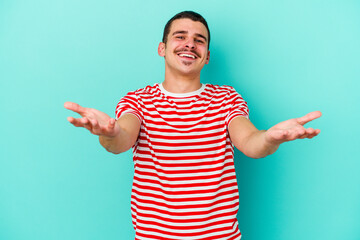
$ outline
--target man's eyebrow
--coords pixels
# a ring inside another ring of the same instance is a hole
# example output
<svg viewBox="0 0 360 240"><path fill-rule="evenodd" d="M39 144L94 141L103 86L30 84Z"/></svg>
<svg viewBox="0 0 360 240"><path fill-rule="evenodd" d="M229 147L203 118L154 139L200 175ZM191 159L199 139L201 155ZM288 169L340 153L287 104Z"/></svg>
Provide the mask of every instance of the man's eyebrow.
<svg viewBox="0 0 360 240"><path fill-rule="evenodd" d="M180 30L178 31L176 31L172 34L173 36L177 34L187 34L188 32L189 31ZM207 40L207 38L203 35L198 33L194 34L198 37L203 38L206 42Z"/></svg>
<svg viewBox="0 0 360 240"><path fill-rule="evenodd" d="M201 34L194 34L197 36L204 39L206 42L207 40L207 38Z"/></svg>
<svg viewBox="0 0 360 240"><path fill-rule="evenodd" d="M175 31L172 35L180 34L184 34L188 33L188 31L180 30L179 31Z"/></svg>

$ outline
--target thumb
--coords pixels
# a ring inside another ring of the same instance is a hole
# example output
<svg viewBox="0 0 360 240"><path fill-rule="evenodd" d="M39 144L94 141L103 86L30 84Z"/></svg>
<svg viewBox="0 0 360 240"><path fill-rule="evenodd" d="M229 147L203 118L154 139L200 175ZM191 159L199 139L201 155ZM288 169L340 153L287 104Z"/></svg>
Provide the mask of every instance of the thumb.
<svg viewBox="0 0 360 240"><path fill-rule="evenodd" d="M86 109L86 108L83 107L76 103L72 102L65 102L64 105L65 108L69 110L73 111L81 115L85 113Z"/></svg>

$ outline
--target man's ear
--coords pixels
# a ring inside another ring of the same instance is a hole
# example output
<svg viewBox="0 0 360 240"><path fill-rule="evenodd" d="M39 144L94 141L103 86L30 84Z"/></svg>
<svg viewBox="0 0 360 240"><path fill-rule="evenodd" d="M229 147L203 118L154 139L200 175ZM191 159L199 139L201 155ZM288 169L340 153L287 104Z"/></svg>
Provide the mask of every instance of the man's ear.
<svg viewBox="0 0 360 240"><path fill-rule="evenodd" d="M210 59L210 51L208 50L207 56L205 64L208 64Z"/></svg>
<svg viewBox="0 0 360 240"><path fill-rule="evenodd" d="M158 48L158 55L162 57L165 57L165 43L161 42L160 41Z"/></svg>

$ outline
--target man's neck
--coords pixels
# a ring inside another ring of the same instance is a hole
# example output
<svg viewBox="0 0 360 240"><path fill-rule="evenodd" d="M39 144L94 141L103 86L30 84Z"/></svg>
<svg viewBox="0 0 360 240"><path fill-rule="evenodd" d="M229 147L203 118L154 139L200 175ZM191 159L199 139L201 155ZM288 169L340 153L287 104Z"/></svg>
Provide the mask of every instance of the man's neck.
<svg viewBox="0 0 360 240"><path fill-rule="evenodd" d="M179 75L175 76L171 76L171 74L166 74L165 72L165 79L163 83L162 84L165 90L172 93L187 93L195 91L201 88L200 77L200 75L196 76L192 76L184 75L186 76Z"/></svg>

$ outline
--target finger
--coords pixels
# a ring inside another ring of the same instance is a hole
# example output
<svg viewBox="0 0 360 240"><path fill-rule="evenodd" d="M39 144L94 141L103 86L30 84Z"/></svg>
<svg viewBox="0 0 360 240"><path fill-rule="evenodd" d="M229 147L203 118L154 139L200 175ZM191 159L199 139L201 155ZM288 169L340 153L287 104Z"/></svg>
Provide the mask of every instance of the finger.
<svg viewBox="0 0 360 240"><path fill-rule="evenodd" d="M302 136L299 138L308 138L310 139L316 136L320 133L320 130L318 129L308 128L307 130L306 128L306 133Z"/></svg>
<svg viewBox="0 0 360 240"><path fill-rule="evenodd" d="M107 125L100 125L99 135L100 134L106 136L112 137L110 136L115 136L115 130L116 120L111 118L111 120L110 118Z"/></svg>
<svg viewBox="0 0 360 240"><path fill-rule="evenodd" d="M315 133L315 130L313 128L309 128L307 129L303 129L299 136L300 139L309 138L309 136L310 136Z"/></svg>
<svg viewBox="0 0 360 240"><path fill-rule="evenodd" d="M92 124L92 133L95 134L99 134L101 133L101 129L99 124L97 120L93 119L91 119L90 121L89 119L91 126Z"/></svg>
<svg viewBox="0 0 360 240"><path fill-rule="evenodd" d="M83 124L80 119L77 119L72 117L68 117L67 119L70 123L76 127L83 127Z"/></svg>
<svg viewBox="0 0 360 240"><path fill-rule="evenodd" d="M83 127L89 130L90 131L92 131L92 125L89 119L85 117L80 119L79 118L80 123L82 126Z"/></svg>
<svg viewBox="0 0 360 240"><path fill-rule="evenodd" d="M319 111L313 111L315 112L311 112L302 117L296 119L299 124L303 125L311 121L320 117L321 117L322 113Z"/></svg>
<svg viewBox="0 0 360 240"><path fill-rule="evenodd" d="M307 128L309 129L306 129L306 131L308 135L313 135L315 133L315 129L311 128Z"/></svg>
<svg viewBox="0 0 360 240"><path fill-rule="evenodd" d="M319 131L321 130L317 129L316 130L315 129L313 133L308 135L309 140L310 139L316 136L321 132Z"/></svg>
<svg viewBox="0 0 360 240"><path fill-rule="evenodd" d="M301 136L300 135L299 139L303 139L308 138L308 134L305 134Z"/></svg>
<svg viewBox="0 0 360 240"><path fill-rule="evenodd" d="M84 113L86 110L87 109L83 107L76 103L70 102L65 102L64 105L65 108L69 110L73 111L80 114L80 115Z"/></svg>
<svg viewBox="0 0 360 240"><path fill-rule="evenodd" d="M79 119L79 120L82 124L86 125L90 124L90 122L88 118L84 117L82 118Z"/></svg>
<svg viewBox="0 0 360 240"><path fill-rule="evenodd" d="M68 117L67 120L71 123L75 122L74 121L74 118L72 117Z"/></svg>
<svg viewBox="0 0 360 240"><path fill-rule="evenodd" d="M301 138L306 134L305 131L293 130L293 132L292 130L287 138L288 141L293 141L293 140Z"/></svg>
<svg viewBox="0 0 360 240"><path fill-rule="evenodd" d="M115 121L116 123L115 119L111 118L109 120L109 127L110 129L114 129L115 125Z"/></svg>
<svg viewBox="0 0 360 240"><path fill-rule="evenodd" d="M307 137L308 134L306 130L304 129L300 129L297 131L297 135L296 138L302 139Z"/></svg>

